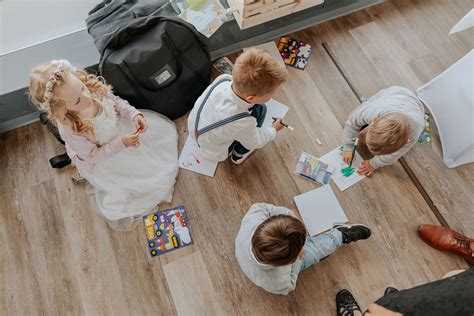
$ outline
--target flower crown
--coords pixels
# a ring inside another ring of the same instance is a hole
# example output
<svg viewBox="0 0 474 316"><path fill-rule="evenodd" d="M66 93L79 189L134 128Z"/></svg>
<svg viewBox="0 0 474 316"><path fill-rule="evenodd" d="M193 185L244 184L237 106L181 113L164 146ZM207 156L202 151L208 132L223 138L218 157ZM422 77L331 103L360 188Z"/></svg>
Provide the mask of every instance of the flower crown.
<svg viewBox="0 0 474 316"><path fill-rule="evenodd" d="M53 90L55 85L59 80L63 78L67 71L74 71L77 69L72 66L68 60L63 59L59 60L52 60L51 64L57 67L49 77L47 81L44 96L41 105L42 108L49 113L51 112L50 102L53 96Z"/></svg>

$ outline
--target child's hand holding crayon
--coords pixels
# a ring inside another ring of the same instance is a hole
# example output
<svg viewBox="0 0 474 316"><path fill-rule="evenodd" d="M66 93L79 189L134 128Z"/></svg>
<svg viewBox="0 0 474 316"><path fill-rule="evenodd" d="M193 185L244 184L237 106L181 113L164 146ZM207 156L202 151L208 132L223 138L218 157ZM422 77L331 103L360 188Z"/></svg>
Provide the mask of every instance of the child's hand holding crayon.
<svg viewBox="0 0 474 316"><path fill-rule="evenodd" d="M144 133L147 129L147 124L143 116L144 115L137 115L134 117L134 121L136 128L137 128L135 133Z"/></svg>

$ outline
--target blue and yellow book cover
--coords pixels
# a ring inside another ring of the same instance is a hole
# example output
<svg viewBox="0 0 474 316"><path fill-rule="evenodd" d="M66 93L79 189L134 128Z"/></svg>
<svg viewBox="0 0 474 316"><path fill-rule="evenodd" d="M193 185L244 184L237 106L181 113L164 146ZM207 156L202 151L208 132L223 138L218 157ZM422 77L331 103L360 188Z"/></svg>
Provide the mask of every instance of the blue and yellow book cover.
<svg viewBox="0 0 474 316"><path fill-rule="evenodd" d="M159 255L193 244L193 242L188 225L188 219L185 211L185 207L181 205L174 208L169 209L150 214L143 217L148 244L149 251L152 257Z"/></svg>

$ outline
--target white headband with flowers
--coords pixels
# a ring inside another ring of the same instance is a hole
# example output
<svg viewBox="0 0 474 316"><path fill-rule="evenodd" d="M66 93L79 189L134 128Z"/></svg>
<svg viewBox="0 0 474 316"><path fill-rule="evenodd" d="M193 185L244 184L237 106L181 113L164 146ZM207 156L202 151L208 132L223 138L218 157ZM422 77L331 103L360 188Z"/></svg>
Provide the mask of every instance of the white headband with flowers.
<svg viewBox="0 0 474 316"><path fill-rule="evenodd" d="M63 76L67 71L74 71L77 69L72 66L68 60L62 59L60 60L54 60L50 63L56 67L56 68L52 74L50 75L46 84L45 93L44 92L43 102L41 103L41 107L48 112L51 112L50 103L53 96L53 90L55 85Z"/></svg>

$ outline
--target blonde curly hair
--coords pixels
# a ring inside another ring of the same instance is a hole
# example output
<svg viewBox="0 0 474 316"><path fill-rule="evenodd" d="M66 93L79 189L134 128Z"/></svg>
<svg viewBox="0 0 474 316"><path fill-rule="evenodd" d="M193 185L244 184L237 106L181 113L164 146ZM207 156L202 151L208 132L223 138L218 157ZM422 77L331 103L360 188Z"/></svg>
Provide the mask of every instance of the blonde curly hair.
<svg viewBox="0 0 474 316"><path fill-rule="evenodd" d="M92 123L82 120L76 112L66 110L65 102L54 93L55 88L64 84L68 74L72 74L82 81L89 91L94 102L100 103L100 100L106 97L111 90L111 86L107 85L102 77L93 75L88 73L85 70L73 68L66 60L59 68L58 61L53 61L48 64L39 65L32 69L29 78L29 95L31 103L41 111L48 113L49 118L56 124L59 122L66 125L70 126L75 133L94 136L95 132Z"/></svg>
<svg viewBox="0 0 474 316"><path fill-rule="evenodd" d="M368 148L373 155L383 155L390 154L398 150L406 144L409 140L411 131L410 120L406 115L399 113L390 113L374 121L368 128L366 138L366 143Z"/></svg>

